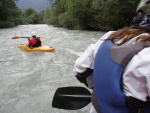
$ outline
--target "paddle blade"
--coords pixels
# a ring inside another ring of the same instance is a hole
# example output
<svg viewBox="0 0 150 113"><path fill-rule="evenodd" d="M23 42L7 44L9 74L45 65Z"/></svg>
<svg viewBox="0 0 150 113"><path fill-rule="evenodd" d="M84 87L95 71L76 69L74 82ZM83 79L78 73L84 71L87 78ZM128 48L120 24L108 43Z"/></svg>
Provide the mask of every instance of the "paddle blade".
<svg viewBox="0 0 150 113"><path fill-rule="evenodd" d="M39 37L43 40L46 40L46 37L45 36L41 36Z"/></svg>
<svg viewBox="0 0 150 113"><path fill-rule="evenodd" d="M12 37L12 39L17 39L22 37L20 36L16 36Z"/></svg>
<svg viewBox="0 0 150 113"><path fill-rule="evenodd" d="M53 99L52 103L52 107L62 109L71 110L75 110L80 109L84 107L90 103L91 101L91 95L90 91L83 87L60 87L62 88L58 88L55 93Z"/></svg>

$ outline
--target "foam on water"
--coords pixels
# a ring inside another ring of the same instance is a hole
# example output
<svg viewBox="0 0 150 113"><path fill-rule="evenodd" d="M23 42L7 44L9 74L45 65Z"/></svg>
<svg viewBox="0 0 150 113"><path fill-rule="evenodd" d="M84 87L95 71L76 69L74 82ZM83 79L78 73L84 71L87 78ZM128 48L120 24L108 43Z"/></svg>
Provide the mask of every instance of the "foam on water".
<svg viewBox="0 0 150 113"><path fill-rule="evenodd" d="M88 113L90 108L90 104L82 109L73 111L69 111L52 108L51 103L55 92L57 88L61 87L70 86L84 86L74 77L73 72L73 66L75 61L78 57L82 55L82 54L89 44L94 43L105 33L101 32L96 32L73 30L69 30L62 28L55 27L46 25L22 25L12 28L0 29L0 42L1 46L0 51L1 51L0 60L0 87L1 85L0 94L0 113ZM19 44L27 44L29 40L25 39L20 39L12 40L11 38L16 35L25 36L30 36L32 31L36 31L38 36L46 36L47 40L43 40L42 45L48 45L54 47L56 50L53 52L48 53L32 52L29 53L21 50L18 47Z"/></svg>

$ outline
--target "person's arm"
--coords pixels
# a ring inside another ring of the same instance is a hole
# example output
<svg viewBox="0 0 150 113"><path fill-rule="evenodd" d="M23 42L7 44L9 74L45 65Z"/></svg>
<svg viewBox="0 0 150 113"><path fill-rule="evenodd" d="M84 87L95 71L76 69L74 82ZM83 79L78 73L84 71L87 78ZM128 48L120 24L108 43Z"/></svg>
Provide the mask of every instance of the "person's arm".
<svg viewBox="0 0 150 113"><path fill-rule="evenodd" d="M30 41L30 37L26 37L28 38L28 43Z"/></svg>
<svg viewBox="0 0 150 113"><path fill-rule="evenodd" d="M150 52L150 47L146 48L141 51L133 57L126 67L126 68L123 75L123 86L124 92L126 96L130 96L143 101L146 101L147 96L149 96L150 98L150 55L149 50Z"/></svg>
<svg viewBox="0 0 150 113"><path fill-rule="evenodd" d="M92 53L93 55L92 50L92 43L84 52L76 61L74 65L74 69L73 69L75 73L75 77L82 83L84 83L87 87L92 88L92 80L89 78L87 82L87 78L90 77L90 74L92 77L93 71L93 61L94 59Z"/></svg>
<svg viewBox="0 0 150 113"><path fill-rule="evenodd" d="M28 46L31 47L32 47L34 40L33 38L29 38L29 41Z"/></svg>
<svg viewBox="0 0 150 113"><path fill-rule="evenodd" d="M43 42L41 40L39 36L38 38L41 43Z"/></svg>
<svg viewBox="0 0 150 113"><path fill-rule="evenodd" d="M112 32L109 32L102 36L101 39L97 41L97 43L89 45L87 49L84 52L75 62L73 72L74 70L75 76L80 82L85 84L88 88L93 88L93 74L94 62L95 56L99 47L103 41L103 39L107 38Z"/></svg>

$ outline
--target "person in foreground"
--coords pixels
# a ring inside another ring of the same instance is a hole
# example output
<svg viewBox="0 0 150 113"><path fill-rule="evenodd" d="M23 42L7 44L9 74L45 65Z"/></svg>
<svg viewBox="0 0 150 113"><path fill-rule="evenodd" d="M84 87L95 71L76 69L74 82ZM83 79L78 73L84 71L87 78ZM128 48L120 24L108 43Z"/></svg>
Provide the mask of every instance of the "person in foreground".
<svg viewBox="0 0 150 113"><path fill-rule="evenodd" d="M41 46L41 42L40 37L36 37L36 33L34 32L32 32L32 37L27 39L29 40L28 46L31 48L37 47Z"/></svg>
<svg viewBox="0 0 150 113"><path fill-rule="evenodd" d="M89 88L93 89L92 100L93 107L92 105L90 112L93 113L150 113L150 18L149 14L150 8L149 0L141 0L141 1L137 9L137 13L140 9L144 12L137 15L132 21L130 27L126 27L115 31L109 31L98 40L96 44L91 44L84 52L76 61L74 65L74 70L76 78L82 83L83 83Z"/></svg>

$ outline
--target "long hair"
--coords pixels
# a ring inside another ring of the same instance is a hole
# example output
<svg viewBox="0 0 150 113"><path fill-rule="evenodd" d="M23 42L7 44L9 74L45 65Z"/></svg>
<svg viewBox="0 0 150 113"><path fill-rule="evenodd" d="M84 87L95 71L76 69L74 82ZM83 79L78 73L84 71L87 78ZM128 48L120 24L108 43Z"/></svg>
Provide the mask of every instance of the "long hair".
<svg viewBox="0 0 150 113"><path fill-rule="evenodd" d="M143 33L149 33L150 34L150 30L144 29L138 29L129 27L125 27L125 28L120 29L110 35L106 40L113 40L113 41L117 40L121 40L121 42L116 45L121 45L127 42L131 39ZM138 37L135 42L136 43L140 41L144 41L142 42L146 41L150 41L150 35L143 35L142 35Z"/></svg>

